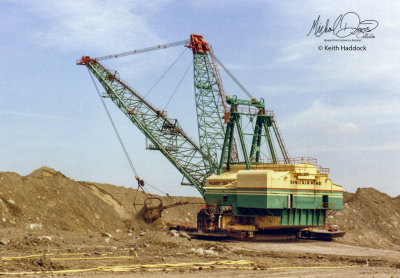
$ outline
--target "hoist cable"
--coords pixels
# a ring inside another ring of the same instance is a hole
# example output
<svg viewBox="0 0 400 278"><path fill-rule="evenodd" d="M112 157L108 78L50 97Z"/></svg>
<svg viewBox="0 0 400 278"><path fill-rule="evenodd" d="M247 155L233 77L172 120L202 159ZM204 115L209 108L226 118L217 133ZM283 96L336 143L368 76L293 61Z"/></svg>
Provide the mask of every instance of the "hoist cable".
<svg viewBox="0 0 400 278"><path fill-rule="evenodd" d="M171 69L182 56L185 52L187 49L186 47L181 53L169 67L161 76L149 90L144 96L145 99L150 93L158 84L162 79Z"/></svg>
<svg viewBox="0 0 400 278"><path fill-rule="evenodd" d="M166 109L173 97L177 91L186 75L190 68L193 62L191 62L187 68L184 74L179 82L177 86L170 97L163 110L167 110Z"/></svg>
<svg viewBox="0 0 400 278"><path fill-rule="evenodd" d="M214 57L215 59L218 63L231 78L242 90L250 99L254 98L252 96L247 90L236 78L218 58L217 58L214 53Z"/></svg>
<svg viewBox="0 0 400 278"><path fill-rule="evenodd" d="M113 120L109 111L102 96L94 79L88 68L88 72L95 87L98 95L106 112L115 133L122 148L130 166L134 175L137 180L139 177L134 166L132 161L128 153L120 135ZM154 189L168 196L168 194L163 192L147 182L143 182L148 185ZM147 195L152 195L142 186L138 185ZM136 197L135 195L135 199L136 201Z"/></svg>
<svg viewBox="0 0 400 278"><path fill-rule="evenodd" d="M135 177L135 178L139 176L138 175L135 169L132 161L128 153L120 135L113 120L109 111L102 96L94 79L88 68L88 72L95 87L98 95L105 110L112 126L115 133L121 146L126 157L130 166Z"/></svg>

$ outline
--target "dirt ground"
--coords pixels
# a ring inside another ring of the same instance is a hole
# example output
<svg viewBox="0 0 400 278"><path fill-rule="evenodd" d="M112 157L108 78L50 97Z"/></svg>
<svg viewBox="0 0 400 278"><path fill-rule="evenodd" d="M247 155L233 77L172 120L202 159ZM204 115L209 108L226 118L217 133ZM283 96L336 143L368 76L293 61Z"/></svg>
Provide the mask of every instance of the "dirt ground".
<svg viewBox="0 0 400 278"><path fill-rule="evenodd" d="M196 214L203 199L187 197L163 197L164 205L183 200L195 204L172 208L163 212L163 218L150 225L141 220L132 204L136 191L132 189L110 185L76 181L51 168L43 167L26 176L8 172L0 173L0 275L49 277L65 275L91 277L137 276L156 277L203 277L212 273L222 277L254 277L258 276L283 277L400 277L400 233L398 226L400 219L400 198L394 198L370 188L363 188L354 193L346 193L344 209L328 219L332 223L345 224L346 237L329 242L321 241L299 240L275 242L219 241L192 239L184 232L169 231L166 223L172 220L195 224ZM140 191L137 196L138 203L142 203L145 197Z"/></svg>

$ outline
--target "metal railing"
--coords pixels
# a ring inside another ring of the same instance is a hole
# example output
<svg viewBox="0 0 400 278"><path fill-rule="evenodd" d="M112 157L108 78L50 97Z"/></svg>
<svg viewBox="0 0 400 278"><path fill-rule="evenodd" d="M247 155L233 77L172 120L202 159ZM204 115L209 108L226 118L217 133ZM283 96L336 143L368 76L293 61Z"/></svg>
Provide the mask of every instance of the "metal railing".
<svg viewBox="0 0 400 278"><path fill-rule="evenodd" d="M250 106L248 107L237 107L236 112L237 112L254 115L257 116L262 109L263 114L267 116L274 116L274 111L272 110L268 110L251 107ZM229 106L227 106L228 111L230 111L231 107Z"/></svg>

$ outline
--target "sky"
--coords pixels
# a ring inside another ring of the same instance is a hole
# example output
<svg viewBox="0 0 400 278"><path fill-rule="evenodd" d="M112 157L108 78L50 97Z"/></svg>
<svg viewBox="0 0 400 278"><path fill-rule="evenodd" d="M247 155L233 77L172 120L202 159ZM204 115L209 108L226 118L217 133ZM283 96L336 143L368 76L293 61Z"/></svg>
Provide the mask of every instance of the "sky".
<svg viewBox="0 0 400 278"><path fill-rule="evenodd" d="M25 175L43 166L51 167L76 180L93 181L131 187L137 186L135 180L85 67L74 64L83 55L95 57L188 39L191 34L201 34L211 44L216 55L255 97L264 98L267 108L273 110L291 157L315 157L322 166L330 168L330 177L334 183L342 185L346 191L354 192L360 187L373 187L392 196L400 195L400 52L399 19L400 2L396 1L267 1L157 0L153 1L37 0L26 1L0 0L1 65L0 70L0 145L0 171L11 171ZM174 67L149 94L148 100L163 109L193 58L190 51L182 46L103 62L108 68L118 70L120 77L137 90L145 94L178 56L182 54ZM182 176L159 152L146 150L145 138L109 100L107 104L140 177L165 192L176 195L199 195L194 188L180 186ZM338 16L348 12L356 12L362 20L376 20L378 27L371 32L376 38L365 38L358 42L324 41L336 37L331 33L306 36L319 15L323 25L328 18L332 24ZM193 73L190 68L166 109L170 118L178 118L190 137L197 138L193 84ZM324 47L335 46L366 46L366 51L329 51ZM224 74L222 78L227 93L244 97Z"/></svg>

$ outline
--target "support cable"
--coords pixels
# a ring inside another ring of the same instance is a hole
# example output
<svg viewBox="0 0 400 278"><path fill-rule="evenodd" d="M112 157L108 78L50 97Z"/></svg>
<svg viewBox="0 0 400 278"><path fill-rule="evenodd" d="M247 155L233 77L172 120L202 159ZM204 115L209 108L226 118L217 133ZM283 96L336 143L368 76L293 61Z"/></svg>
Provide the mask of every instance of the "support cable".
<svg viewBox="0 0 400 278"><path fill-rule="evenodd" d="M144 96L145 99L150 93L158 84L162 79L171 69L182 56L185 52L187 49L186 47L182 52L169 67L161 76L149 90Z"/></svg>
<svg viewBox="0 0 400 278"><path fill-rule="evenodd" d="M215 59L218 63L224 70L232 79L242 90L251 100L253 97L247 90L233 75L227 68L214 54L214 57Z"/></svg>
<svg viewBox="0 0 400 278"><path fill-rule="evenodd" d="M187 68L184 74L179 82L177 86L170 97L163 110L167 110L166 109L173 97L177 91L186 75L193 63L192 61Z"/></svg>
<svg viewBox="0 0 400 278"><path fill-rule="evenodd" d="M173 47L186 44L190 41L188 40L181 40L183 41L179 41L171 43L144 48L142 49L129 51L116 54L113 54L99 57L95 58L98 61L106 60L109 59L122 57L131 55L143 53L151 51Z"/></svg>

